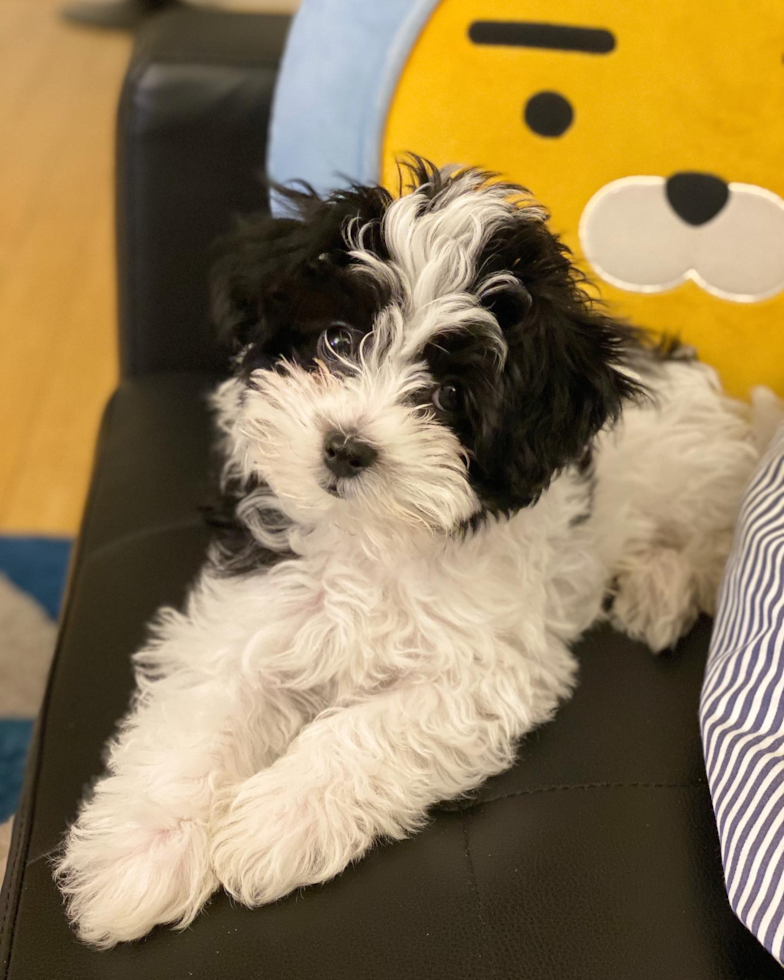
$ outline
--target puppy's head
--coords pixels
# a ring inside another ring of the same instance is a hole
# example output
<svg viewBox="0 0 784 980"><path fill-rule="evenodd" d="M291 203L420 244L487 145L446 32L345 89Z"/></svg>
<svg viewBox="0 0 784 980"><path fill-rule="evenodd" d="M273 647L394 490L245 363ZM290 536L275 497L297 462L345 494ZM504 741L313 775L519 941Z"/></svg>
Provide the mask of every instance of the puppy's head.
<svg viewBox="0 0 784 980"><path fill-rule="evenodd" d="M420 526L445 532L490 515L509 515L535 501L558 471L579 460L598 431L619 416L624 399L638 395L638 387L622 368L628 333L592 305L564 247L545 225L546 214L521 187L501 183L478 170L440 171L417 159L410 167L411 191L397 199L379 187L356 187L322 198L308 190L287 193L297 216L246 225L216 270L213 292L215 320L233 342L239 393L233 441L246 473L268 482L291 518L309 523L340 514L365 526Z"/></svg>

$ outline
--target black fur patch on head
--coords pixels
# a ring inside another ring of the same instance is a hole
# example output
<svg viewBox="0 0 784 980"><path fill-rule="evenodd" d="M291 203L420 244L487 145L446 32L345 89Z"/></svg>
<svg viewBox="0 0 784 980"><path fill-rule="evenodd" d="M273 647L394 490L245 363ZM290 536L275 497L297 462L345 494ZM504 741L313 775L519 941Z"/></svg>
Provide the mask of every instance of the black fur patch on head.
<svg viewBox="0 0 784 980"><path fill-rule="evenodd" d="M235 233L217 244L222 257L214 264L211 279L212 318L227 348L233 356L235 373L247 381L256 368L271 368L281 357L306 368L314 366L320 335L333 324L344 324L364 335L371 330L377 312L387 301L378 284L366 276L354 275L345 235L347 224L356 220L364 227L363 246L385 261L389 257L381 232L381 219L392 198L384 188L355 186L321 197L305 183L294 188L272 187L279 200L286 204L291 216L277 219L265 213L242 221ZM219 574L245 575L291 556L264 548L241 519L242 502L261 485L242 485L232 482L203 510L208 524L215 530L211 559ZM287 521L283 514L270 511L263 515L276 528Z"/></svg>
<svg viewBox="0 0 784 980"><path fill-rule="evenodd" d="M510 211L510 219L491 236L479 261L473 290L498 321L508 347L503 370L495 369L491 352L480 350L465 338L445 338L425 352L435 379L459 378L464 392L461 417L447 420L470 454L469 478L483 506L477 521L488 515L509 515L537 500L556 474L581 460L598 432L618 419L625 401L645 397L645 388L624 370L646 346L642 333L609 317L587 292L585 278L572 264L569 250L540 219L522 209ZM489 276L503 273L506 277L501 287L482 289ZM522 196L524 188L510 188Z"/></svg>
<svg viewBox="0 0 784 980"><path fill-rule="evenodd" d="M548 228L539 211L532 211L530 193L520 185L500 182L495 174L470 168L446 174L427 161L410 154L401 167L401 188L419 192L422 214L442 205L461 183L467 193L480 193L488 183L501 187L509 199L522 202L520 207L510 207L508 220L495 228L477 262L472 291L499 322L507 347L507 358L500 372L494 353L483 344L480 334L448 334L434 339L423 352L437 383L459 383L463 395L460 413L441 417L451 426L470 455L469 478L483 506L476 522L489 515L508 515L536 501L557 473L583 459L598 431L618 420L624 401L645 398L645 388L623 370L650 361L649 344L641 332L610 317L588 293L586 277L572 264L570 251ZM485 285L491 277L503 274L503 281Z"/></svg>
<svg viewBox="0 0 784 980"><path fill-rule="evenodd" d="M296 188L273 188L279 200L284 201L293 217L279 218L263 215L244 221L236 233L219 244L224 255L213 268L211 287L213 320L238 361L239 372L247 377L255 368L270 367L281 356L307 367L315 359L317 340L324 330L338 322L366 334L371 330L375 316L386 300L378 283L367 276L355 275L344 234L349 223L357 220L365 229L362 245L384 260L389 258L381 232L381 220L392 199L384 188L355 186L321 197L306 183Z"/></svg>

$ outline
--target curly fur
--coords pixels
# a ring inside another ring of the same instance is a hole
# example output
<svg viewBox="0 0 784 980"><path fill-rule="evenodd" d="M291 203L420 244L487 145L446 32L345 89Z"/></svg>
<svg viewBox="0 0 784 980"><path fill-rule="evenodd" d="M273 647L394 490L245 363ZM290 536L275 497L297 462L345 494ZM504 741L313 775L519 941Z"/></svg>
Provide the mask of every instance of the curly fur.
<svg viewBox="0 0 784 980"><path fill-rule="evenodd" d="M746 409L724 397L712 371L668 345L656 348L593 303L566 250L547 228L545 212L524 191L476 170L442 172L414 160L409 193L395 199L382 188L356 187L322 199L307 188L287 193L299 217L246 223L216 271L215 316L233 346L235 373L214 395L226 463L229 538L215 551L182 612L163 610L147 645L135 657L138 694L109 751L107 772L69 830L56 873L81 938L101 948L142 936L157 923L188 926L219 884L244 904L257 905L338 875L380 838L401 838L423 826L430 805L467 792L512 763L518 738L549 719L575 683L576 663L568 647L599 618L609 591L613 624L659 651L673 645L701 610L711 610L728 549L739 496L759 453ZM326 457L325 434L336 433L373 448L360 474L336 477ZM336 329L355 346L329 358Z"/></svg>

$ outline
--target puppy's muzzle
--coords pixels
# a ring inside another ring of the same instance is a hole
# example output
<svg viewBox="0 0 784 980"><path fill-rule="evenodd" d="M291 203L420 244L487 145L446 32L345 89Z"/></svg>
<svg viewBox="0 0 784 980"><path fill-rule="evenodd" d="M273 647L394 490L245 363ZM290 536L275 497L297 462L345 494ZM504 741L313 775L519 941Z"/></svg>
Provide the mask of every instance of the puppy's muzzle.
<svg viewBox="0 0 784 980"><path fill-rule="evenodd" d="M324 461L327 468L335 477L344 479L356 477L373 464L378 459L378 452L374 447L363 441L355 435L348 435L337 430L332 430L325 435L324 446Z"/></svg>

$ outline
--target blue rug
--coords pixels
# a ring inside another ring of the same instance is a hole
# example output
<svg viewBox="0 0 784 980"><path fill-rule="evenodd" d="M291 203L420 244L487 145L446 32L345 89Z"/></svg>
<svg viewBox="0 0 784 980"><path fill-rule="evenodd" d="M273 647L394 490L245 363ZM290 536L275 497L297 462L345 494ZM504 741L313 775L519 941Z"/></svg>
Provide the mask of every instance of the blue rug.
<svg viewBox="0 0 784 980"><path fill-rule="evenodd" d="M32 596L47 612L52 620L56 620L60 609L72 543L69 538L8 536L0 536L0 571L22 591Z"/></svg>
<svg viewBox="0 0 784 980"><path fill-rule="evenodd" d="M49 662L54 649L55 623L61 603L71 548L71 539L10 536L0 538L0 695L0 824L16 810L35 714L42 695Z"/></svg>

